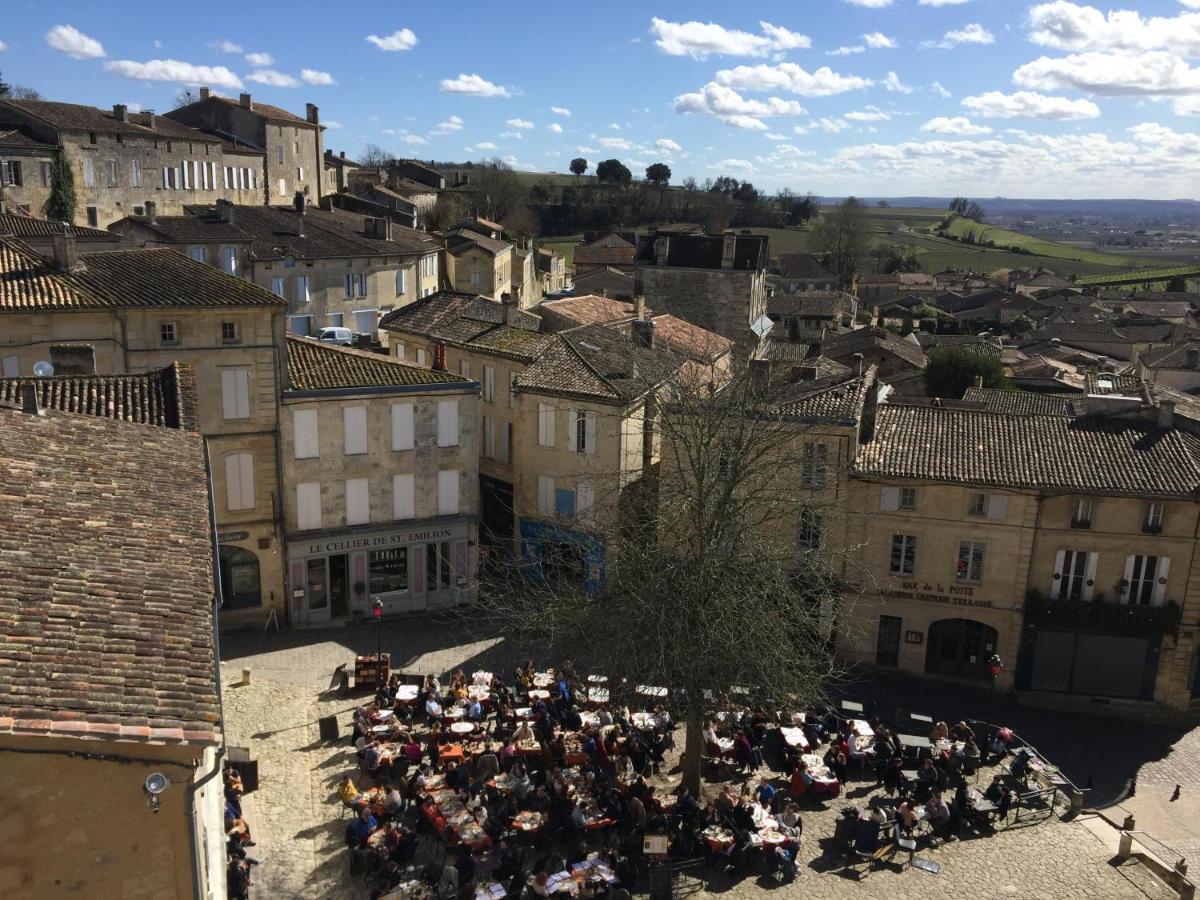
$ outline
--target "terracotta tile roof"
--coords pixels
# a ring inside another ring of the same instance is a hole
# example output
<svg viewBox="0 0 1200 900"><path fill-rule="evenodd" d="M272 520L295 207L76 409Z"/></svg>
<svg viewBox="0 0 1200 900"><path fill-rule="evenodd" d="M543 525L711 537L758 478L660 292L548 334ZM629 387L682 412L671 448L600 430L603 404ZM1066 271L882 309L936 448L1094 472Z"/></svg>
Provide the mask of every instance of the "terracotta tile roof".
<svg viewBox="0 0 1200 900"><path fill-rule="evenodd" d="M849 311L852 299L838 291L807 291L796 293L776 293L769 301L768 314L773 316L810 317L821 317L830 318L839 316Z"/></svg>
<svg viewBox="0 0 1200 900"><path fill-rule="evenodd" d="M504 325L505 311L503 304L476 295L442 291L393 310L381 318L379 327L394 332L412 334L460 346L472 346L487 352L494 352L529 360L545 345L545 336L537 334L541 319L527 312L513 309L513 325Z"/></svg>
<svg viewBox="0 0 1200 900"><path fill-rule="evenodd" d="M116 243L120 240L119 236L110 231L67 223L57 222L11 213L0 213L0 235L12 235L19 238L49 238L56 234L61 233L64 228L78 240Z"/></svg>
<svg viewBox="0 0 1200 900"><path fill-rule="evenodd" d="M804 380L794 370L780 380L771 382L767 405L790 418L803 421L854 425L861 419L867 398L875 379L876 367L870 367L861 375L853 375L848 372L825 376L817 367L818 379Z"/></svg>
<svg viewBox="0 0 1200 900"><path fill-rule="evenodd" d="M296 391L317 391L394 386L438 385L450 384L466 387L472 384L470 379L448 373L417 367L384 355L320 342L313 339L289 334L287 340L288 389Z"/></svg>
<svg viewBox="0 0 1200 900"><path fill-rule="evenodd" d="M213 610L215 594L212 535L202 437L194 433L50 411L42 417L0 406L0 454L6 472L0 490L0 598L0 730L54 736L213 743L217 740L221 717L214 682Z"/></svg>
<svg viewBox="0 0 1200 900"><path fill-rule="evenodd" d="M730 352L734 343L729 339L670 314L663 314L651 317L655 327L655 341L676 353L694 360L705 362L711 362Z"/></svg>
<svg viewBox="0 0 1200 900"><path fill-rule="evenodd" d="M286 307L286 302L260 287L193 260L172 249L164 248L99 252L83 256L83 269L67 274L16 239L0 236L0 312L21 312L74 309L106 309L152 307L167 308Z"/></svg>
<svg viewBox="0 0 1200 900"><path fill-rule="evenodd" d="M963 401L980 404L988 411L1015 415L1062 416L1073 416L1082 413L1086 407L1082 397L1077 394L1050 394L1016 390L1010 391L982 388L968 388L964 394Z"/></svg>
<svg viewBox="0 0 1200 900"><path fill-rule="evenodd" d="M636 312L633 302L612 299L592 294L543 301L539 306L578 324L593 324L619 321L632 318Z"/></svg>
<svg viewBox="0 0 1200 900"><path fill-rule="evenodd" d="M279 107L253 100L253 110L247 110L252 114L256 114L266 119L282 121L291 124L306 125L310 127L318 127L309 123L306 119ZM232 106L240 107L240 100L232 98L210 95L208 101L201 100L196 103L217 102Z"/></svg>
<svg viewBox="0 0 1200 900"><path fill-rule="evenodd" d="M878 409L873 440L861 448L855 467L858 474L1053 491L1165 496L1193 496L1200 488L1200 441L1185 432L1091 416L1076 418L1020 415L959 409L881 404Z"/></svg>
<svg viewBox="0 0 1200 900"><path fill-rule="evenodd" d="M209 143L220 143L219 139L161 116L156 116L154 127L149 126L150 114L128 113L126 122L122 122L114 116L111 108L103 109L85 105L39 100L21 100L5 99L0 101L0 118L4 115L5 105L41 120L56 129L67 131L91 131L150 137L159 136Z"/></svg>
<svg viewBox="0 0 1200 900"><path fill-rule="evenodd" d="M33 139L19 130L13 129L0 128L0 146L16 151L23 150L39 150L49 153L56 149L55 145L49 144Z"/></svg>
<svg viewBox="0 0 1200 900"><path fill-rule="evenodd" d="M33 385L43 408L146 425L193 430L197 428L194 372L189 367L176 363L164 368L137 374L113 375L83 375L0 379L0 403L20 405L22 387L27 384Z"/></svg>
<svg viewBox="0 0 1200 900"><path fill-rule="evenodd" d="M498 255L514 246L506 241L491 238L468 229L460 229L450 233L447 237L447 249L449 253L456 254L468 250L472 244L494 255Z"/></svg>
<svg viewBox="0 0 1200 900"><path fill-rule="evenodd" d="M1001 357L1003 351L1001 340L997 337L978 335L972 335L932 334L922 333L917 336L921 346L928 354L943 349L966 349L978 354L997 359Z"/></svg>
<svg viewBox="0 0 1200 900"><path fill-rule="evenodd" d="M616 235L607 235L590 243L576 245L572 261L577 270L580 265L596 267L610 266L630 269L634 266L636 247Z"/></svg>
<svg viewBox="0 0 1200 900"><path fill-rule="evenodd" d="M786 279L825 279L834 277L824 266L815 254L800 252L784 252L779 255L778 262L778 269L781 276Z"/></svg>
<svg viewBox="0 0 1200 900"><path fill-rule="evenodd" d="M919 344L881 328L863 328L830 337L821 348L824 356L844 362L857 353L878 349L886 351L916 367L924 368L927 362L924 353Z"/></svg>
<svg viewBox="0 0 1200 900"><path fill-rule="evenodd" d="M1171 345L1152 350L1142 355L1140 361L1150 369L1189 369L1200 363L1193 364L1189 360L1189 354L1200 354L1200 339Z"/></svg>

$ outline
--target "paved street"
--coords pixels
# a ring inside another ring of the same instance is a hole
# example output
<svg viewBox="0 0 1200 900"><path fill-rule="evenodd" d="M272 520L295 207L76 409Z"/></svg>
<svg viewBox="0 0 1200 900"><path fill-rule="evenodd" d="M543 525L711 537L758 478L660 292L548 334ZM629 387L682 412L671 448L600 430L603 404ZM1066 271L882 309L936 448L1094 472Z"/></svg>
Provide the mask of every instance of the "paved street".
<svg viewBox="0 0 1200 900"><path fill-rule="evenodd" d="M231 746L248 746L260 765L261 788L244 803L264 865L255 872L255 897L366 897L364 883L351 880L341 833L345 824L334 792L338 778L355 767L346 739L335 745L319 741L317 718L336 713L345 738L354 701L327 690L335 666L352 661L355 652L374 652L377 638L393 656L394 665L409 672L445 671L457 667L511 671L514 654L487 632L466 633L461 624L426 620L261 635L249 632L222 636L227 729ZM879 684L846 686L849 694L876 702L885 718L893 705L915 708L939 718L961 718L964 713L1012 726L1059 764L1076 783L1094 782L1088 805L1110 806L1120 795L1127 778L1138 775L1137 795L1109 813L1135 812L1139 827L1151 831L1188 855L1198 844L1192 774L1200 763L1200 733L1022 708L1009 699L953 685L920 685L912 680L888 679L886 693ZM1111 828L1088 828L1085 820L1063 823L1056 819L1005 829L994 837L956 841L921 853L943 867L937 876L916 870L879 869L862 882L828 869L822 858L822 840L832 835L837 806L805 815L800 878L782 892L789 896L874 898L920 896L932 890L952 895L994 897L1170 897L1139 867L1112 867L1113 847L1092 832L1107 836ZM752 877L733 883L718 877L705 885L705 891L737 897L774 885ZM861 802L870 793L866 784L850 786L849 800ZM1182 799L1172 804L1168 798L1177 781L1185 785ZM236 686L245 667L253 672L249 687Z"/></svg>

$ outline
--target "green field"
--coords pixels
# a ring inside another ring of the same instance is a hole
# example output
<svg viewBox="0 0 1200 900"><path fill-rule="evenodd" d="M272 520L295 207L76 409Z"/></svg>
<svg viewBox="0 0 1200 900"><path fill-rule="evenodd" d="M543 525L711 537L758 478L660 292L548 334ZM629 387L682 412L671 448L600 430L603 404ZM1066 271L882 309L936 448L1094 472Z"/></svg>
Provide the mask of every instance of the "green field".
<svg viewBox="0 0 1200 900"><path fill-rule="evenodd" d="M1064 245L961 217L956 216L951 219L946 233L961 238L973 232L977 243L994 242L998 248L1019 248L1037 256L1069 260L1101 267L1117 269L1160 264L1161 260L1143 259Z"/></svg>

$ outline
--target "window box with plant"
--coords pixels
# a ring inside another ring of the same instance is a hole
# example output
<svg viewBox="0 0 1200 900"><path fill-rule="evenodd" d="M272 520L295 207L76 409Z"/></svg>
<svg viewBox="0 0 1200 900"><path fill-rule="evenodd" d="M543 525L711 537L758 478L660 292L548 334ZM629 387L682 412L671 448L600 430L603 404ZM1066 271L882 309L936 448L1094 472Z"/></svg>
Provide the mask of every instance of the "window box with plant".
<svg viewBox="0 0 1200 900"><path fill-rule="evenodd" d="M1066 630L1105 634L1145 637L1178 632L1181 610L1176 601L1168 600L1158 606L1142 606L1119 603L1104 602L1101 594L1090 600L1063 600L1048 598L1039 591L1032 590L1027 593L1024 608L1026 626L1050 630Z"/></svg>

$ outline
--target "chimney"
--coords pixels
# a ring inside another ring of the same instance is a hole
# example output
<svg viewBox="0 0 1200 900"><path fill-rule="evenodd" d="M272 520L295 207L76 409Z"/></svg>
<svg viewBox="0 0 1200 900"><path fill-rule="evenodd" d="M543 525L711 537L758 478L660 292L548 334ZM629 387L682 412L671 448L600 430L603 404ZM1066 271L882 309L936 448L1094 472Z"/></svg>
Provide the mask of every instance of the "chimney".
<svg viewBox="0 0 1200 900"><path fill-rule="evenodd" d="M346 157L345 151L341 151L339 155L341 159L345 159Z"/></svg>
<svg viewBox="0 0 1200 900"><path fill-rule="evenodd" d="M299 190L295 192L293 200L293 205L295 209L301 216L305 215L307 202L304 193Z"/></svg>
<svg viewBox="0 0 1200 900"><path fill-rule="evenodd" d="M655 345L655 337L656 325L653 320L638 318L631 323L631 335L635 344L648 349L653 349Z"/></svg>
<svg viewBox="0 0 1200 900"><path fill-rule="evenodd" d="M761 358L752 358L749 362L750 389L755 398L764 398L769 390L771 365L770 360Z"/></svg>
<svg viewBox="0 0 1200 900"><path fill-rule="evenodd" d="M1200 349L1194 348L1190 348L1185 351L1185 367L1189 369L1195 369L1200 368Z"/></svg>
<svg viewBox="0 0 1200 900"><path fill-rule="evenodd" d="M722 240L722 248L721 269L730 269L734 267L734 261L737 236L732 233L724 233Z"/></svg>
<svg viewBox="0 0 1200 900"><path fill-rule="evenodd" d="M210 88L206 86L201 86L199 89L199 95L201 100L207 100L210 98L211 94Z"/></svg>
<svg viewBox="0 0 1200 900"><path fill-rule="evenodd" d="M668 236L661 236L654 239L654 245L656 257L656 265L665 266L668 264L670 240Z"/></svg>
<svg viewBox="0 0 1200 900"><path fill-rule="evenodd" d="M242 108L253 111L253 101L250 93L241 93L239 97L239 103Z"/></svg>
<svg viewBox="0 0 1200 900"><path fill-rule="evenodd" d="M156 202L151 200L145 202L145 212L147 220L150 225L157 225L157 206Z"/></svg>
<svg viewBox="0 0 1200 900"><path fill-rule="evenodd" d="M120 122L128 122L128 109L126 104L114 104L112 110L113 118Z"/></svg>
<svg viewBox="0 0 1200 900"><path fill-rule="evenodd" d="M79 257L75 236L67 231L67 225L63 223L62 230L52 236L52 244L54 260L60 270L66 273L78 272L82 267Z"/></svg>
<svg viewBox="0 0 1200 900"><path fill-rule="evenodd" d="M1163 400L1159 404L1156 423L1159 428L1172 428L1173 424L1175 409L1175 404L1173 401Z"/></svg>
<svg viewBox="0 0 1200 900"><path fill-rule="evenodd" d="M977 389L982 389L984 385L983 384L983 375L977 375L974 379L974 387Z"/></svg>
<svg viewBox="0 0 1200 900"><path fill-rule="evenodd" d="M152 130L156 129L156 114L152 109L145 112L147 116L146 127Z"/></svg>
<svg viewBox="0 0 1200 900"><path fill-rule="evenodd" d="M513 297L511 293L506 292L501 294L501 303L503 307L503 322L507 325L514 325L517 318L518 306L516 298Z"/></svg>
<svg viewBox="0 0 1200 900"><path fill-rule="evenodd" d="M432 367L434 371L446 371L446 363L445 346L442 342L434 345L433 363Z"/></svg>
<svg viewBox="0 0 1200 900"><path fill-rule="evenodd" d="M864 358L862 353L855 353L854 358L855 362L854 369L856 376L861 376L863 372L863 360Z"/></svg>
<svg viewBox="0 0 1200 900"><path fill-rule="evenodd" d="M306 103L306 119L310 124L319 125L319 108L314 104L310 103Z"/></svg>
<svg viewBox="0 0 1200 900"><path fill-rule="evenodd" d="M812 381L816 379L817 375L817 367L812 364L800 364L792 367L793 378L798 381Z"/></svg>
<svg viewBox="0 0 1200 900"><path fill-rule="evenodd" d="M23 412L39 416L44 416L45 414L40 402L36 384L27 380L20 385L20 392L21 404Z"/></svg>
<svg viewBox="0 0 1200 900"><path fill-rule="evenodd" d="M640 320L646 318L646 306L644 294L639 294L634 297L634 314L635 318Z"/></svg>

